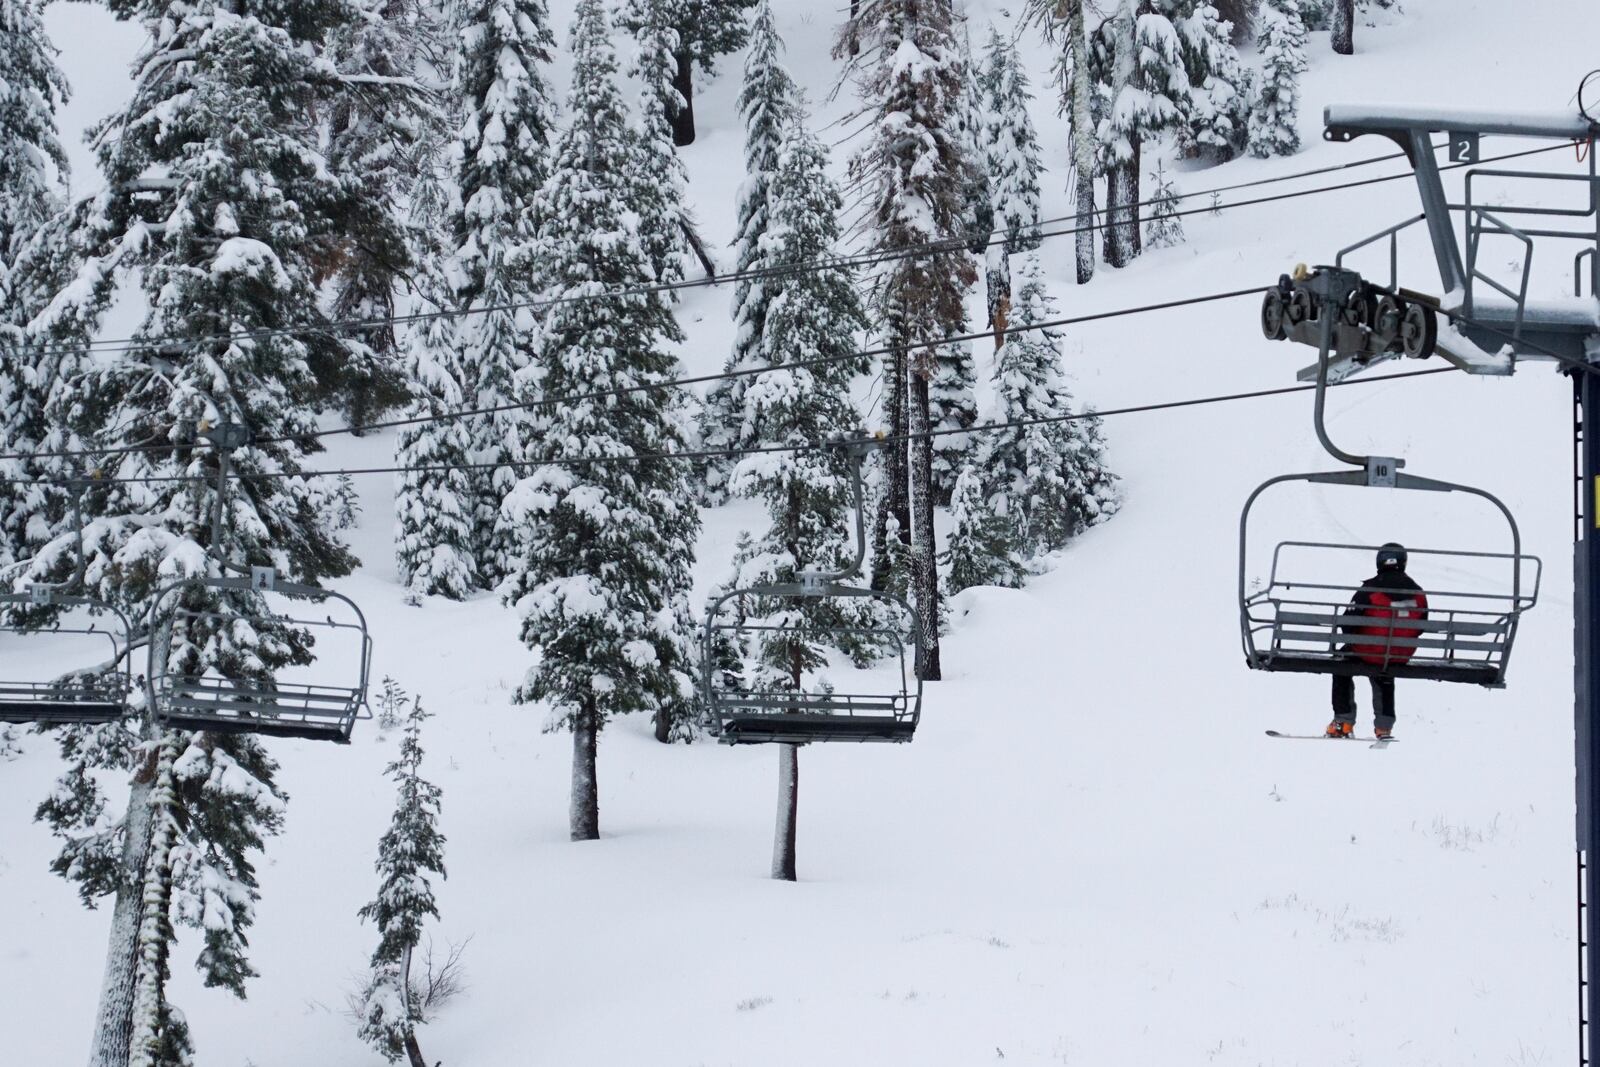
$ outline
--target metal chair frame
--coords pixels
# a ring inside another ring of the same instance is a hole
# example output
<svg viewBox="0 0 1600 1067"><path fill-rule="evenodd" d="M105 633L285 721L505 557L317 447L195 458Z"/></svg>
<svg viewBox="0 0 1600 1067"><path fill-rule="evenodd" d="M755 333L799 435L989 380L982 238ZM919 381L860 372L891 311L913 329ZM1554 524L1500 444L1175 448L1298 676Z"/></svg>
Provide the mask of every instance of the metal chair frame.
<svg viewBox="0 0 1600 1067"><path fill-rule="evenodd" d="M864 501L861 467L865 454L879 444L871 439L854 439L839 443L851 459L855 509L856 554L851 564L838 572L802 571L797 582L767 584L730 590L709 604L702 633L702 691L710 730L725 744L837 742L910 742L920 718L922 692L920 643L913 643L912 683L907 679L906 638L900 631L861 627L789 627L716 621L725 604L745 596L807 600L829 597L866 599L891 604L902 610L910 621L913 642L919 642L920 620L914 606L897 595L845 584L859 574L865 558ZM902 681L897 691L886 693L814 693L720 688L717 684L716 637L721 633L748 634L765 630L835 635L857 634L883 637L896 643Z"/></svg>
<svg viewBox="0 0 1600 1067"><path fill-rule="evenodd" d="M73 575L63 583L31 583L25 593L0 593L0 620L11 614L7 609L86 607L94 615L108 615L117 624L114 628L95 625L65 625L58 620L45 627L0 621L0 632L24 635L51 633L104 637L110 644L112 654L105 669L71 673L48 680L0 679L0 722L12 724L100 724L118 721L128 713L128 698L132 688L130 645L132 632L127 615L108 602L70 590L82 589L86 570L80 490L88 483L80 480L72 482L76 561Z"/></svg>
<svg viewBox="0 0 1600 1067"><path fill-rule="evenodd" d="M282 580L272 567L243 567L222 557L222 503L226 490L230 450L250 441L247 429L225 423L206 434L219 450L218 489L213 516L212 556L224 572L223 576L182 578L162 586L151 600L147 675L152 713L157 721L169 727L227 733L246 733L348 743L356 720L371 717L368 701L372 643L364 614L351 598L335 591ZM166 665L175 626L191 618L249 623L268 621L298 628L357 631L360 639L360 663L354 686L334 686L168 673ZM273 593L318 603L338 601L347 607L353 621L299 618L267 612L193 611L181 607L182 595L171 609L161 607L174 592L205 590L251 594Z"/></svg>
<svg viewBox="0 0 1600 1067"><path fill-rule="evenodd" d="M1536 603L1543 562L1522 552L1520 531L1512 513L1496 495L1475 487L1402 473L1403 458L1355 455L1340 448L1327 436L1325 406L1337 314L1320 315L1320 338L1313 420L1319 442L1332 457L1356 469L1278 475L1262 483L1247 498L1239 523L1238 600L1242 643L1248 667L1266 671L1421 678L1502 687L1521 613ZM1485 600L1485 611L1454 607L1430 608L1429 620L1391 621L1378 663L1371 663L1347 651L1348 644L1373 645L1372 636L1344 634L1342 616L1349 599L1336 602L1324 595L1332 591L1354 593L1358 587L1280 580L1279 563L1284 547L1347 549L1367 547L1296 541L1280 542L1274 551L1268 586L1253 594L1248 590L1249 517L1258 498L1271 487L1293 481L1432 492L1460 492L1486 499L1499 511L1510 529L1511 553L1409 549L1413 554L1510 560L1512 577L1510 596L1427 591L1444 605L1461 600ZM1358 291L1360 277L1336 268L1324 268L1317 280L1335 308L1346 293ZM1530 561L1534 567L1532 592L1524 592L1523 569ZM1396 636L1393 629L1421 630L1415 639ZM1311 591L1312 596L1292 595L1294 590ZM1435 610L1444 610L1443 620L1434 617ZM1405 663L1394 656L1404 652Z"/></svg>

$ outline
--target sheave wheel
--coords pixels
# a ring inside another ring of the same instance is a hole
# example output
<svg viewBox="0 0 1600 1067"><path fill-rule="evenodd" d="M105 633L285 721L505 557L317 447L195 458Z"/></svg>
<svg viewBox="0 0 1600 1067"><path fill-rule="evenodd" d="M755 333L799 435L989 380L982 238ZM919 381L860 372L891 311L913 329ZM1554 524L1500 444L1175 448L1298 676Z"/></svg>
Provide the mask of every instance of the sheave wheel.
<svg viewBox="0 0 1600 1067"><path fill-rule="evenodd" d="M1378 300L1373 322L1374 334L1385 352L1397 350L1400 338L1404 310L1397 299L1388 295L1383 295Z"/></svg>
<svg viewBox="0 0 1600 1067"><path fill-rule="evenodd" d="M1430 357L1435 351L1438 327L1436 314L1433 309L1422 304L1412 303L1406 307L1402 317L1400 336L1402 350L1407 357L1420 359Z"/></svg>
<svg viewBox="0 0 1600 1067"><path fill-rule="evenodd" d="M1284 340L1287 335L1284 327L1285 313L1285 306L1281 293L1274 288L1265 294L1261 310L1260 323L1264 336L1271 340Z"/></svg>

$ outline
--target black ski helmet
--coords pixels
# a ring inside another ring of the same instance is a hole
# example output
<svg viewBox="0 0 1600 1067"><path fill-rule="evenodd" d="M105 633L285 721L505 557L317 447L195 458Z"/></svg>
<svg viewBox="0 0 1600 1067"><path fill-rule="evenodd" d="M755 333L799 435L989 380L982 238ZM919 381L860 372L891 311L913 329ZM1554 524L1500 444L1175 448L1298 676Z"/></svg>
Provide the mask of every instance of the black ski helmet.
<svg viewBox="0 0 1600 1067"><path fill-rule="evenodd" d="M1376 557L1377 566L1380 571L1388 569L1404 570L1408 561L1408 553L1404 546L1395 542L1388 542L1379 548Z"/></svg>

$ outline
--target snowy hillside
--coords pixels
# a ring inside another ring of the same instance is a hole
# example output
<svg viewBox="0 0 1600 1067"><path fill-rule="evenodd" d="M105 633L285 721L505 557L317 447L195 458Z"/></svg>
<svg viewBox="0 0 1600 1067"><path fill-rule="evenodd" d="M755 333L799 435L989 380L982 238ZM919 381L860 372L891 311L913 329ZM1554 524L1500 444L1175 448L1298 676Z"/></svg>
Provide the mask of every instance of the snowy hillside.
<svg viewBox="0 0 1600 1067"><path fill-rule="evenodd" d="M800 753L799 883L768 879L777 776L772 748L657 744L643 716L616 722L600 738L601 841L568 841L569 735L542 733L543 712L510 701L530 662L513 615L492 595L408 607L394 571L391 476L360 477L361 522L350 538L363 567L335 587L361 603L374 630L374 678L390 675L429 706L426 773L442 787L447 870L433 942L464 944L465 990L425 1027L427 1057L448 1067L970 1065L1300 1067L1569 1064L1577 1035L1573 869L1570 384L1547 365L1526 365L1510 380L1444 375L1339 389L1330 397L1330 430L1344 447L1407 456L1409 472L1481 485L1504 498L1545 568L1541 603L1525 619L1505 691L1414 682L1399 686L1399 742L1386 750L1267 740L1262 731L1319 732L1329 716L1326 679L1249 673L1241 661L1235 596L1239 507L1272 474L1325 468L1305 393L1105 418L1105 435L1127 499L1117 517L1080 537L1023 590L976 588L952 598L942 682L930 683L916 742L901 746L812 745ZM355 913L373 895L375 844L389 822L396 734L361 722L350 747L270 740L290 802L285 832L266 847L247 1000L200 984L192 931L181 931L171 987L205 1067L364 1067L379 1063L346 1010L376 937ZM1594 58L1600 16L1591 0L1405 0L1403 12L1357 28L1355 57L1338 57L1314 34L1299 155L1179 171L1179 191L1190 192L1391 153L1388 141L1322 142L1321 106L1336 100L1562 110ZM48 1066L83 1062L104 964L108 909L88 913L48 867L56 842L30 817L60 768L50 740L26 733L22 755L0 766L0 1001L8 1063ZM1070 238L1046 240L1042 255L1063 317L1260 286L1418 211L1410 179L1227 210L1230 201L1340 182L1327 174L1222 196L1222 212L1186 217L1187 241L1075 286ZM1312 351L1262 340L1253 296L1067 327L1068 372L1077 399L1101 411L1289 385ZM1507 550L1500 518L1473 500L1299 487L1264 502L1256 549L1282 538ZM695 216L727 268L742 142L734 56L695 99L700 139L684 152ZM49 22L78 95L63 121L70 134L116 106L139 35L89 5L54 4ZM831 100L834 0L777 3L789 59L829 144L848 134L849 89ZM733 341L727 289L690 289L679 306L686 374L720 371ZM1045 152L1044 217L1069 216L1066 137L1047 84L1048 46L1022 35ZM757 525L757 507L745 501L705 512L696 594L725 579L738 531ZM396 440L391 433L335 440L312 467L389 466ZM1438 288L1422 233L1402 252L1402 284ZM1017 4L968 0L975 26L1007 24ZM76 153L77 188L94 187L92 160ZM977 342L982 403L993 351ZM1540 158L1548 168L1578 167L1565 148ZM552 0L563 46L572 3ZM1403 159L1347 176L1403 173ZM1526 147L1486 137L1485 155Z"/></svg>

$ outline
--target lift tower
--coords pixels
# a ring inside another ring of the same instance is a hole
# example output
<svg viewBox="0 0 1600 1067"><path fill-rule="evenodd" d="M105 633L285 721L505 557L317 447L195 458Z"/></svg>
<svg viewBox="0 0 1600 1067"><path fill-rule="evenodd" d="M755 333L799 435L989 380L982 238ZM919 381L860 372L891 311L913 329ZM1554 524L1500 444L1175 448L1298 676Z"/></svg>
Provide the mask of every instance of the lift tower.
<svg viewBox="0 0 1600 1067"><path fill-rule="evenodd" d="M1345 142L1368 133L1394 140L1414 167L1423 212L1341 250L1332 266L1283 278L1263 303L1262 326L1267 336L1321 346L1320 363L1299 372L1304 380L1336 381L1393 358L1437 355L1470 374L1509 375L1524 360L1553 361L1572 378L1574 393L1576 520L1574 571L1575 728L1579 945L1579 1064L1593 1063L1590 1023L1600 1018L1600 931L1590 923L1600 896L1600 298L1600 184L1595 165L1600 123L1588 113L1542 115L1362 105L1326 108L1324 139ZM1571 142L1588 165L1559 170L1483 166L1480 148L1484 136ZM1419 222L1425 225L1439 273L1439 292L1432 294L1399 287L1398 235ZM1344 267L1346 256L1387 241L1388 284L1375 283ZM1447 147L1450 163L1465 171L1460 202L1451 202L1445 191L1435 147ZM1495 263L1502 263L1507 241L1520 251L1520 271L1491 272L1481 251L1488 240ZM1570 275L1571 296L1533 298L1528 294L1537 269L1541 288Z"/></svg>

